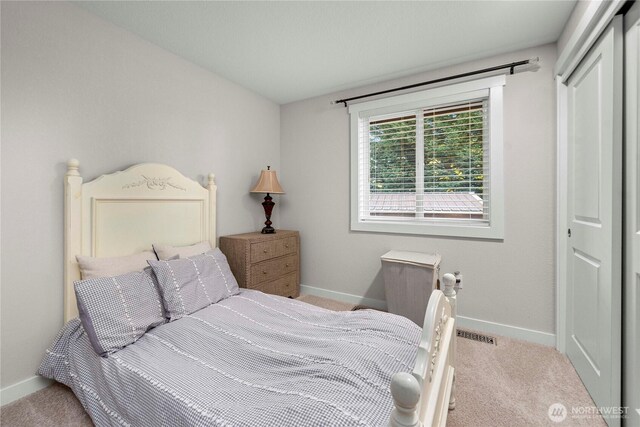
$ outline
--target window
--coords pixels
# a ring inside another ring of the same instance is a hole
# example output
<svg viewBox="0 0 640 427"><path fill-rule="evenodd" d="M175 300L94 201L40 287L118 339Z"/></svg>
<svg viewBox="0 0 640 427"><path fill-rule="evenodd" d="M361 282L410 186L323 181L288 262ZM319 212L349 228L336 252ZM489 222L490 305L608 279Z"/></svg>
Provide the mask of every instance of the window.
<svg viewBox="0 0 640 427"><path fill-rule="evenodd" d="M351 117L352 230L501 239L503 235L502 153L502 90L505 80L504 76L498 76L349 106Z"/></svg>

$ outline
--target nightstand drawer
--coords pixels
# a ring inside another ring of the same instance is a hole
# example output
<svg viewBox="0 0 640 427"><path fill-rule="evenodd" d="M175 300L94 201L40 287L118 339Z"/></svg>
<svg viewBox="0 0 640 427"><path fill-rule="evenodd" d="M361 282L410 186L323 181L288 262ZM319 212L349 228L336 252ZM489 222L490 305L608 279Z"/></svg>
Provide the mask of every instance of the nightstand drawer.
<svg viewBox="0 0 640 427"><path fill-rule="evenodd" d="M294 297L298 297L298 291L297 276L294 272L285 276L272 281L264 282L254 286L251 286L251 289L255 289L266 293L284 296L287 297L289 296Z"/></svg>
<svg viewBox="0 0 640 427"><path fill-rule="evenodd" d="M265 261L251 266L251 285L255 285L259 283L274 279L286 274L298 271L298 256L294 254L269 261Z"/></svg>
<svg viewBox="0 0 640 427"><path fill-rule="evenodd" d="M261 242L251 244L251 262L254 263L273 258L297 252L297 241L296 237L289 237L287 238Z"/></svg>

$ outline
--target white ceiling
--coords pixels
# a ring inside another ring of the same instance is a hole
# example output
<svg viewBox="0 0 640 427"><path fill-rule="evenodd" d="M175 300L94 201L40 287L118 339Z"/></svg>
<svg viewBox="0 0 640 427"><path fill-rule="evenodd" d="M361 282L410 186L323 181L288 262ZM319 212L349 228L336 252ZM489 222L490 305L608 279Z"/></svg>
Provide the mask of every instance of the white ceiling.
<svg viewBox="0 0 640 427"><path fill-rule="evenodd" d="M388 1L373 2L331 2L309 1L282 2L214 1L197 2L187 1L80 1L76 4L178 55L281 104L479 58L557 41L576 1Z"/></svg>

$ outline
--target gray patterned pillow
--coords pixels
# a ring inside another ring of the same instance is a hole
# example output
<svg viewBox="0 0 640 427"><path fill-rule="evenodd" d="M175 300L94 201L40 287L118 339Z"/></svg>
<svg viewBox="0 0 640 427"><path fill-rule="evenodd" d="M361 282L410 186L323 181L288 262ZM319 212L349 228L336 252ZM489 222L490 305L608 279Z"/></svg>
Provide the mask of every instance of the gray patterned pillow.
<svg viewBox="0 0 640 427"><path fill-rule="evenodd" d="M118 276L94 278L75 282L74 285L78 307L80 320L96 353L104 355L114 352L136 341L150 329L166 322L161 301L151 268L147 267L144 271L133 272Z"/></svg>
<svg viewBox="0 0 640 427"><path fill-rule="evenodd" d="M181 259L161 261L148 261L156 274L167 314L172 321L178 319L235 294L239 293L239 288L236 280L231 271L225 255L217 248L203 254Z"/></svg>

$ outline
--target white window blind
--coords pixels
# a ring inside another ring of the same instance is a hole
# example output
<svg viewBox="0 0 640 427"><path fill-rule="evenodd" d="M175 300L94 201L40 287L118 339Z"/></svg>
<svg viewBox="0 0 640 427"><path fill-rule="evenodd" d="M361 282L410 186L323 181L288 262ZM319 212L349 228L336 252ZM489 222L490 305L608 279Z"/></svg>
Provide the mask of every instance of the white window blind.
<svg viewBox="0 0 640 427"><path fill-rule="evenodd" d="M492 135L496 138L501 136L501 132L492 132L491 126L501 125L501 121L492 120L492 96L489 90L483 89L433 100L428 98L422 102L405 103L399 108L385 106L357 112L357 194L355 222L352 214L352 228L366 230L366 224L405 224L432 226L472 227L489 229L502 217L501 213L494 214L493 197L497 194L492 177L497 162L492 162ZM354 222L365 225L361 228L353 227ZM387 231L379 227L372 231ZM459 234L446 232L433 234ZM480 237L493 237L486 233Z"/></svg>
<svg viewBox="0 0 640 427"><path fill-rule="evenodd" d="M488 169L489 145L485 143L488 126L488 99L484 98L465 102L414 111L406 111L392 115L373 116L361 121L362 134L368 136L362 139L363 152L368 151L368 158L362 157L362 161L369 164L361 167L360 217L363 221L371 217L381 217L403 219L466 221L488 222L490 174Z"/></svg>

